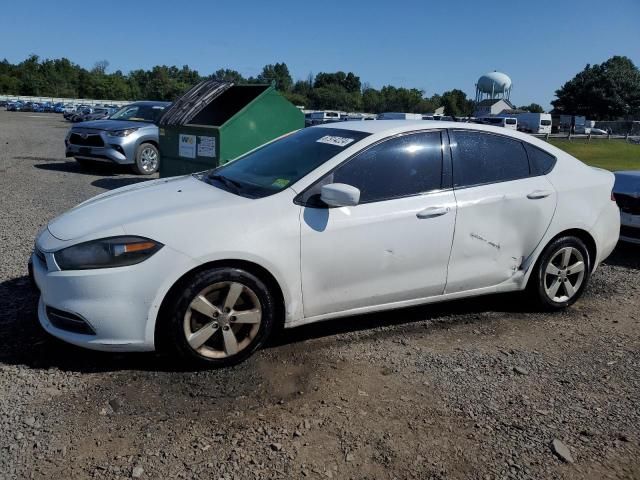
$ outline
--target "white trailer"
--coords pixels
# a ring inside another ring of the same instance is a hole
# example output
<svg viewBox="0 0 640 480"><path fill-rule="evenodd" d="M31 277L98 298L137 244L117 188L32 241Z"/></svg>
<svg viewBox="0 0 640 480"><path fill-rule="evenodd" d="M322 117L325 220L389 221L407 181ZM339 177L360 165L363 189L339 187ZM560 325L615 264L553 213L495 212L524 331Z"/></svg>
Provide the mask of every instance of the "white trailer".
<svg viewBox="0 0 640 480"><path fill-rule="evenodd" d="M552 119L550 113L533 113L528 112L524 113L515 114L518 121L518 130L536 134L544 134L551 133Z"/></svg>
<svg viewBox="0 0 640 480"><path fill-rule="evenodd" d="M422 114L412 113L389 112L385 112L378 115L378 120L422 120Z"/></svg>

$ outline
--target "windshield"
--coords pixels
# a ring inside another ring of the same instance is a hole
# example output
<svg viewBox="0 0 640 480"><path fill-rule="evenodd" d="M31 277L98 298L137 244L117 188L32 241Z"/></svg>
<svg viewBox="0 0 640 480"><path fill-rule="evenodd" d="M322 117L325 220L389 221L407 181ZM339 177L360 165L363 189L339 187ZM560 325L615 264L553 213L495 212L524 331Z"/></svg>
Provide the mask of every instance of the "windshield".
<svg viewBox="0 0 640 480"><path fill-rule="evenodd" d="M546 126L551 125L551 121L549 120L541 120L540 124L544 126Z"/></svg>
<svg viewBox="0 0 640 480"><path fill-rule="evenodd" d="M296 132L261 147L225 165L211 171L201 177L203 181L240 195L255 198L259 198L276 193L290 186L333 157L368 136L370 133L342 129L326 128L307 128Z"/></svg>
<svg viewBox="0 0 640 480"><path fill-rule="evenodd" d="M115 113L110 118L113 120L122 120L146 122L156 123L159 119L165 108L165 105L134 104L131 104L124 107Z"/></svg>

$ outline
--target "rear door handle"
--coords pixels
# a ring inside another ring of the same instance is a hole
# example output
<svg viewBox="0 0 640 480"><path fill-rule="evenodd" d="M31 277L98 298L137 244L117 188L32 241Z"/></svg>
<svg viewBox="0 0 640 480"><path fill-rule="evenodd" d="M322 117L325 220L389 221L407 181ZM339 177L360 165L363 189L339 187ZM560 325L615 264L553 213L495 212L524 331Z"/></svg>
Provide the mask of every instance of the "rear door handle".
<svg viewBox="0 0 640 480"><path fill-rule="evenodd" d="M535 190L527 195L528 200L529 199L540 199L545 198L551 195L553 192L549 190Z"/></svg>
<svg viewBox="0 0 640 480"><path fill-rule="evenodd" d="M451 209L448 207L429 207L421 211L416 214L417 218L421 219L425 219L437 217L447 214Z"/></svg>

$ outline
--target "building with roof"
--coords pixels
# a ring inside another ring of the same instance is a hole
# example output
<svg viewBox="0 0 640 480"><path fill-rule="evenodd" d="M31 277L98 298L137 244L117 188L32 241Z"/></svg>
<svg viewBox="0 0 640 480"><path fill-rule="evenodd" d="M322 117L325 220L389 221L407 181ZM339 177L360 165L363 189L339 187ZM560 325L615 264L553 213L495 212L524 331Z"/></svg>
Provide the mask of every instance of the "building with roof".
<svg viewBox="0 0 640 480"><path fill-rule="evenodd" d="M508 99L500 98L498 99L485 99L477 102L473 116L475 117L479 117L497 115L506 111L516 110L515 108Z"/></svg>

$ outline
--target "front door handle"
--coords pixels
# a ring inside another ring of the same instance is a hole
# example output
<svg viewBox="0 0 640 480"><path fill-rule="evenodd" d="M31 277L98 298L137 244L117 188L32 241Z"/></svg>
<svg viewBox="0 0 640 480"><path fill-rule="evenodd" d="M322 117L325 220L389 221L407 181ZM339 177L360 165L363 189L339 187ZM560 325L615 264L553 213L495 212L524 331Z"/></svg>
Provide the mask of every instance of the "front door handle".
<svg viewBox="0 0 640 480"><path fill-rule="evenodd" d="M540 199L545 198L552 194L553 192L549 190L535 190L527 195L528 200L529 199Z"/></svg>
<svg viewBox="0 0 640 480"><path fill-rule="evenodd" d="M451 209L448 207L429 207L421 211L416 214L417 218L421 219L425 219L437 217L447 214Z"/></svg>

